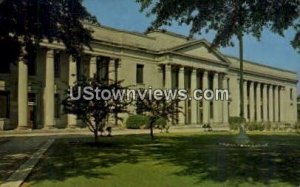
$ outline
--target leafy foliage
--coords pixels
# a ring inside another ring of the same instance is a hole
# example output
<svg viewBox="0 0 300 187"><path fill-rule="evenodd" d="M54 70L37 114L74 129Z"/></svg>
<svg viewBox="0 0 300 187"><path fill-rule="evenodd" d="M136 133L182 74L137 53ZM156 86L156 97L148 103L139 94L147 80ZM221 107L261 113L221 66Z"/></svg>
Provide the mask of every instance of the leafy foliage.
<svg viewBox="0 0 300 187"><path fill-rule="evenodd" d="M143 100L139 100L141 101L140 104L142 109L143 107L144 112L146 112L149 117L150 133L151 139L153 140L154 138L153 129L155 126L157 122L157 124L161 123L158 121L162 120L161 118L165 119L166 122L178 122L178 113L182 113L181 108L178 104L179 100L178 98L169 100L164 96L166 95L162 95L161 100L153 100L149 98L153 98L155 97L150 97L149 94Z"/></svg>
<svg viewBox="0 0 300 187"><path fill-rule="evenodd" d="M44 40L51 42L57 41L58 42L63 42L66 48L67 52L75 57L79 56L85 46L90 47L90 42L92 38L90 31L83 26L83 21L88 21L97 24L97 20L87 12L86 8L82 6L82 0L2 0L0 4L0 56L5 57L5 63L10 62L16 62L20 56L33 52L40 46L40 42ZM24 51L20 49L24 47Z"/></svg>
<svg viewBox="0 0 300 187"><path fill-rule="evenodd" d="M238 130L239 129L239 125L244 122L245 122L245 119L240 117L234 116L236 117L229 117L229 123L230 129L234 130Z"/></svg>
<svg viewBox="0 0 300 187"><path fill-rule="evenodd" d="M275 0L261 1L257 0L253 1L245 0L216 0L212 1L196 0L187 0L183 1L179 0L135 0L141 4L141 11L147 10L148 15L155 14L156 16L151 28L158 28L163 25L171 25L173 21L183 24L191 25L191 35L205 31L213 30L216 31L216 36L213 42L213 46L224 46L233 45L231 38L234 36L238 36L243 33L250 34L259 39L264 28L268 28L273 32L282 36L284 35L284 31L290 28L294 29L296 32L295 36L292 42L293 47L300 52L300 24L299 20L300 4L300 0Z"/></svg>
<svg viewBox="0 0 300 187"><path fill-rule="evenodd" d="M104 131L104 130L106 124L106 120L111 114L119 120L123 120L115 114L123 113L127 113L127 107L130 103L130 101L126 101L119 98L116 99L113 97L106 99L94 97L91 99L87 99L83 97L84 93L84 88L89 87L93 90L107 90L111 92L126 89L126 88L121 86L122 81L118 81L113 83L109 83L110 81L99 80L96 76L94 78L88 79L83 77L77 82L76 82L75 86L71 88L73 96L77 96L80 95L79 99L75 100L70 97L69 93L63 102L64 108L66 113L71 114L77 115L77 118L83 121L83 122L90 130L90 131L94 133L96 143L98 140L98 131Z"/></svg>
<svg viewBox="0 0 300 187"><path fill-rule="evenodd" d="M131 115L133 116L129 116L126 121L126 127L129 129L140 129L147 126L149 119L147 116L141 115Z"/></svg>

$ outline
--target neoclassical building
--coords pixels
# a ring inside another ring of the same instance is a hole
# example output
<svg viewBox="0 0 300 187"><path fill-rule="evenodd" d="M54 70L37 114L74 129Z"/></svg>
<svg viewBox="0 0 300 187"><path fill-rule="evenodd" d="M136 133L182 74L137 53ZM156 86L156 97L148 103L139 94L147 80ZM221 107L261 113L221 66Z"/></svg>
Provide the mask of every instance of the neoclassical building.
<svg viewBox="0 0 300 187"><path fill-rule="evenodd" d="M109 72L108 78L114 80L124 80L123 84L137 88L184 88L191 91L197 89L215 89L219 88L228 89L230 94L230 101L202 101L190 100L178 103L183 107L184 114L179 115L179 124L198 124L211 123L215 125L226 125L230 116L238 116L240 106L239 83L239 62L237 58L225 55L217 51L209 51L209 43L205 40L189 39L185 36L165 31L154 31L146 34L124 31L102 26L87 25L93 32L94 39L92 43L93 51L86 49L80 61L80 71L72 57L65 53L64 46L59 43L42 43L36 59L30 60L26 63L22 61L14 65L0 66L0 129L27 129L58 128L75 126L79 123L75 116L63 114L61 102L65 95L66 89L74 84L79 73L92 77L95 73L102 76ZM297 73L248 61L245 62L244 68L245 72L243 89L245 101L244 106L246 121L263 122L294 123L297 119L297 92L296 85L298 80ZM130 110L135 111L137 107L133 105Z"/></svg>

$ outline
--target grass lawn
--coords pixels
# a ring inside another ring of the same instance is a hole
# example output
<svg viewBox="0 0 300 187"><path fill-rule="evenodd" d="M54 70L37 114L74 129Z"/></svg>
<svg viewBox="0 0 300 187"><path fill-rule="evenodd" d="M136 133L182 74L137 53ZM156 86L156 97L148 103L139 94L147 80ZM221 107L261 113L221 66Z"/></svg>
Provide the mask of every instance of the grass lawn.
<svg viewBox="0 0 300 187"><path fill-rule="evenodd" d="M153 143L148 135L129 135L101 138L99 147L85 143L94 139L62 139L56 141L36 168L23 186L73 186L99 186L104 187L108 186L125 187L162 187L223 186L294 186L300 186L300 134L271 134L257 133L250 134L251 140L256 143L269 143L269 148L226 148L218 145L219 142L232 142L235 135L226 132L222 133L209 133L159 134ZM70 144L70 141L80 142L75 144Z"/></svg>

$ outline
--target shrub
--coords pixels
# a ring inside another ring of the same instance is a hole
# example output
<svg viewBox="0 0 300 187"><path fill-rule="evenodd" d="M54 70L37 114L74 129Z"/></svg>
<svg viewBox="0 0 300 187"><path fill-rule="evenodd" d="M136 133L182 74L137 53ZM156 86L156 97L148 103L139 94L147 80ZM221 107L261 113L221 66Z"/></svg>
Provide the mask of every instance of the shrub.
<svg viewBox="0 0 300 187"><path fill-rule="evenodd" d="M166 132L168 132L168 130L170 127L168 124L167 120L164 118L161 117L157 119L155 123L155 127L161 130L161 133L163 129L166 129Z"/></svg>
<svg viewBox="0 0 300 187"><path fill-rule="evenodd" d="M250 131L263 131L266 127L264 123L252 122L248 122L250 123L246 123L246 129Z"/></svg>
<svg viewBox="0 0 300 187"><path fill-rule="evenodd" d="M240 123L245 122L245 119L240 117L229 117L229 123L230 129L234 130L238 130L239 128Z"/></svg>
<svg viewBox="0 0 300 187"><path fill-rule="evenodd" d="M148 125L148 117L143 115L132 115L131 117L130 115L126 121L126 127L129 129L140 129Z"/></svg>
<svg viewBox="0 0 300 187"><path fill-rule="evenodd" d="M159 128L165 128L167 124L167 123L166 119L165 119L161 117L159 118L155 121L155 126Z"/></svg>

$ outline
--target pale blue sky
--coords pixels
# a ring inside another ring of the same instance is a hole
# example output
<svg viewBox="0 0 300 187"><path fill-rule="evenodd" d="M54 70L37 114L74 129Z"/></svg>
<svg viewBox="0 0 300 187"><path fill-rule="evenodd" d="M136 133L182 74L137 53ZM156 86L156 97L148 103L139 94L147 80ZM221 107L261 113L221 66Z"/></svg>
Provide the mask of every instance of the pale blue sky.
<svg viewBox="0 0 300 187"><path fill-rule="evenodd" d="M300 54L298 53L291 47L290 42L295 34L291 31L286 32L285 37L281 37L266 30L263 32L261 40L259 41L250 36L245 36L244 47L244 55L246 59L259 63L276 67L298 72L298 77L300 74ZM90 13L96 16L99 22L103 25L130 31L144 32L151 23L152 18L146 17L144 13L139 13L139 5L133 0L85 0L84 3ZM189 34L189 26L178 26L176 24L170 27L166 27L167 30L185 35ZM238 50L237 45L234 47L229 47L221 49L221 52L230 55L238 57ZM214 36L211 32L210 33L199 36L194 36L197 38L204 38L211 42ZM298 93L300 93L300 85L298 82Z"/></svg>

